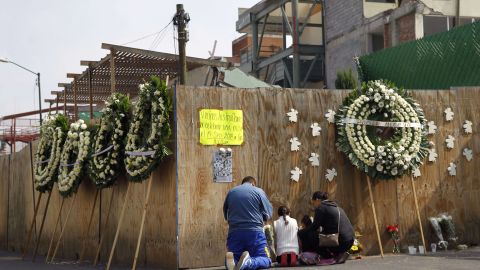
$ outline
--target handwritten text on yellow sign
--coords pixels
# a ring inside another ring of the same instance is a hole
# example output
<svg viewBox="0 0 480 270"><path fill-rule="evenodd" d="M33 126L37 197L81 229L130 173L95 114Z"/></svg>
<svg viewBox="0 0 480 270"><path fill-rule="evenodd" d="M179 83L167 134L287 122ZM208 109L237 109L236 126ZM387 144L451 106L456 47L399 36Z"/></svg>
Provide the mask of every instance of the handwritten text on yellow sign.
<svg viewBox="0 0 480 270"><path fill-rule="evenodd" d="M229 110L207 109L201 109L199 113L200 121L200 143L203 145L241 145L243 142L243 110Z"/></svg>

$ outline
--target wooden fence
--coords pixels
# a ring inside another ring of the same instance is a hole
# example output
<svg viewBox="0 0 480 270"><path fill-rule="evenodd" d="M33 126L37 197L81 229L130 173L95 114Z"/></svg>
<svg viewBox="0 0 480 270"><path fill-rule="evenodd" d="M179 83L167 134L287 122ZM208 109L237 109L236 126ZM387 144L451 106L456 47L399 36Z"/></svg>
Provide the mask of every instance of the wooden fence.
<svg viewBox="0 0 480 270"><path fill-rule="evenodd" d="M308 203L313 191L326 189L345 210L355 227L361 234L366 254L379 254L365 176L351 165L344 155L335 149L335 126L327 122L324 116L328 109L337 109L348 92L341 90L273 89L237 89L178 87L176 91L175 130L175 154L156 170L142 246L140 262L152 266L190 268L223 265L227 226L223 218L222 207L225 194L247 175L256 176L275 208L284 203L291 208L293 217L299 219L305 214L313 214ZM436 240L426 218L446 211L453 216L461 242L480 244L480 181L474 170L480 166L480 89L457 89L450 90L417 90L413 94L425 111L426 117L438 126L437 133L428 138L436 144L438 159L435 163L426 162L421 168L422 177L416 179L417 192L427 244ZM0 157L0 248L14 250L21 248L33 214L33 199L29 148L14 155ZM199 144L199 119L198 110L203 108L242 109L244 119L244 145L232 147L234 183L214 183L212 179L212 155L217 146L203 146ZM400 224L401 246L421 244L412 190L409 177L392 181L374 181L373 191L384 249L388 253L393 247L388 234L384 230L385 226L396 223ZM92 247L103 233L107 236L102 253L102 261L107 256L112 242L126 187L126 179L120 179L114 188L103 191L94 226L88 244ZM80 188L75 207L68 225L59 258L75 259L80 249L94 195L94 187L86 178ZM115 263L132 263L146 184L135 184L129 200L125 223L116 250ZM55 187L47 219L45 233L39 248L45 255L60 203L60 198ZM112 220L105 230L98 228L104 222L106 209L114 191ZM302 144L299 152L291 152L288 139L297 136ZM298 124L289 123L286 114L292 107L299 111ZM320 153L320 167L311 167L308 158L312 152ZM297 165L303 172L298 183L290 180L290 172ZM312 138L310 125L317 121L322 128L321 136ZM325 179L326 168L336 168L338 175L331 183ZM455 112L454 121L445 122L443 112L448 106ZM464 120L473 121L473 134L465 134L462 127ZM467 147L473 150L474 158L469 163L462 155L462 150ZM444 141L449 134L456 138L454 149L448 150ZM457 177L449 176L447 169L451 161L457 164ZM64 205L69 206L70 198Z"/></svg>

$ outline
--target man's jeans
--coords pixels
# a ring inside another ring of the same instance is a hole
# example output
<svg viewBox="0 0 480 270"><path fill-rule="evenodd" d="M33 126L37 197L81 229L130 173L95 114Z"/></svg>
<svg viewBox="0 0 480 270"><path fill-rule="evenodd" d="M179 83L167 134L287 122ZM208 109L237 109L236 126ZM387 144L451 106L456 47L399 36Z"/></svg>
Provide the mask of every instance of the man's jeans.
<svg viewBox="0 0 480 270"><path fill-rule="evenodd" d="M228 251L232 252L234 256L235 263L237 263L241 256L244 251L248 251L252 260L252 264L248 264L247 270L266 269L271 267L271 261L269 257L266 238L264 232L260 231L249 231L239 230L228 233L227 244Z"/></svg>

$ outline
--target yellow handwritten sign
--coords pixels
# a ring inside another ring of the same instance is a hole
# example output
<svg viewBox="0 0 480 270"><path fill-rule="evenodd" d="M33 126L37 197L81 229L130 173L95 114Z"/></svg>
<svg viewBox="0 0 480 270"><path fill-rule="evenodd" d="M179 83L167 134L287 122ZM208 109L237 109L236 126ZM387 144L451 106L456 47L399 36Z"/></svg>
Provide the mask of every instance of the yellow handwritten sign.
<svg viewBox="0 0 480 270"><path fill-rule="evenodd" d="M243 142L243 110L228 110L206 109L201 109L199 113L200 123L200 143L203 145L241 145Z"/></svg>

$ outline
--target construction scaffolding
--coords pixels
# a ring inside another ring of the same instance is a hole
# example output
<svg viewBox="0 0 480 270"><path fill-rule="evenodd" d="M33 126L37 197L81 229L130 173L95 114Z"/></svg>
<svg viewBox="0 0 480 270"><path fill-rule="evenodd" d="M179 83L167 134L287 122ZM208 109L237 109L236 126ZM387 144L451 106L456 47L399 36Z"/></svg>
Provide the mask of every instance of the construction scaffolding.
<svg viewBox="0 0 480 270"><path fill-rule="evenodd" d="M38 138L40 134L40 122L38 118L28 118L42 113L57 113L60 111L64 110L63 106L51 108L52 107L39 110L4 116L0 118L0 154L7 154L15 152Z"/></svg>
<svg viewBox="0 0 480 270"><path fill-rule="evenodd" d="M324 62L325 56L323 30L323 9L320 1L312 0L263 0L254 6L242 12L239 16L236 26L237 31L251 37L251 47L242 54L241 58L247 58L247 65L243 65L242 70L251 73L258 78L262 78L266 81L273 84L280 84L286 87L301 88L306 87L309 82L319 82L324 80ZM282 41L282 48L267 56L261 53L264 49L262 46L264 39L268 37L279 37Z"/></svg>

